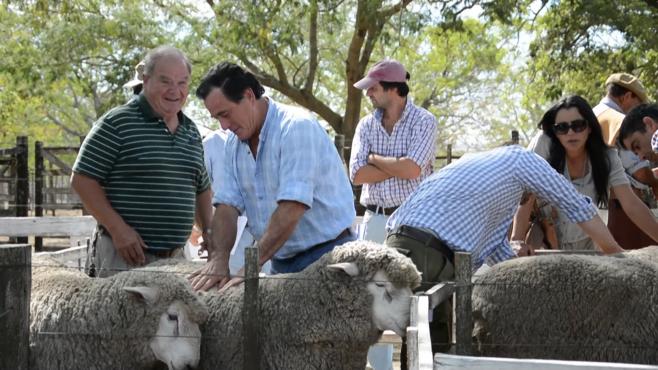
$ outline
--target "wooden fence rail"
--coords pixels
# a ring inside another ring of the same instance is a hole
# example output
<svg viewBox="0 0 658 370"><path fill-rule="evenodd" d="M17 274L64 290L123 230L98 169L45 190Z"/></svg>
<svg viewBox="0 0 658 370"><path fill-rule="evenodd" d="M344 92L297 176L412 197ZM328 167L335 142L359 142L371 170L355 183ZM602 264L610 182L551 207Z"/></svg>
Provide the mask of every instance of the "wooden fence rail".
<svg viewBox="0 0 658 370"><path fill-rule="evenodd" d="M461 370L465 369L478 370L587 370L658 370L658 366L602 362L567 361L553 360L519 359L506 358L474 357L454 355L440 353L435 356L434 361L434 369L441 370Z"/></svg>
<svg viewBox="0 0 658 370"><path fill-rule="evenodd" d="M27 239L28 236L41 237L68 236L72 247L83 244L84 239L91 237L92 233L96 226L96 220L91 216L70 216L64 217L60 216L58 217L4 217L0 218L0 236L19 237ZM35 247L35 251L40 253L41 249Z"/></svg>

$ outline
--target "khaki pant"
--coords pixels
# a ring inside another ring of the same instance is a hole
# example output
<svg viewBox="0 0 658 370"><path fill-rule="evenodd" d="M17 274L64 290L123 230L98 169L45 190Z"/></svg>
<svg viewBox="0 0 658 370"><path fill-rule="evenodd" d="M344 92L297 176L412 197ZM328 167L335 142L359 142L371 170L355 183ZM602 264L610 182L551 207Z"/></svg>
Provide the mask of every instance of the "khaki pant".
<svg viewBox="0 0 658 370"><path fill-rule="evenodd" d="M128 265L125 261L117 252L110 235L104 231L97 228L94 233L90 247L87 251L87 257L85 267L85 272L91 276L100 277L108 277L120 272L132 269L140 266L134 266ZM145 253L146 264L148 264L164 258L150 253ZM180 248L170 257L174 257L178 254L182 255L182 248Z"/></svg>
<svg viewBox="0 0 658 370"><path fill-rule="evenodd" d="M442 253L414 239L401 235L389 234L386 240L386 246L394 248L407 256L413 261L417 268L422 274L421 286L415 292L424 291L441 282L450 280L454 280L454 267ZM452 301L449 300L436 307L432 313L432 317L429 326L433 353L440 352L448 352L451 345L452 323ZM401 353L401 369L407 369L406 341L403 341L403 347Z"/></svg>

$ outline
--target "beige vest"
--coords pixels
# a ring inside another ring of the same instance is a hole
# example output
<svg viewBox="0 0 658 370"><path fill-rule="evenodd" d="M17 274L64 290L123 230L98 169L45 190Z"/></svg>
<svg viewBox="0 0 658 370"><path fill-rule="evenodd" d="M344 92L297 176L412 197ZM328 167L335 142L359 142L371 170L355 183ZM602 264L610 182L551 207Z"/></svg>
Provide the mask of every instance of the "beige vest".
<svg viewBox="0 0 658 370"><path fill-rule="evenodd" d="M599 122L601 127L604 140L609 147L616 147L615 143L619 134L620 127L625 115L611 108L607 108L597 116Z"/></svg>

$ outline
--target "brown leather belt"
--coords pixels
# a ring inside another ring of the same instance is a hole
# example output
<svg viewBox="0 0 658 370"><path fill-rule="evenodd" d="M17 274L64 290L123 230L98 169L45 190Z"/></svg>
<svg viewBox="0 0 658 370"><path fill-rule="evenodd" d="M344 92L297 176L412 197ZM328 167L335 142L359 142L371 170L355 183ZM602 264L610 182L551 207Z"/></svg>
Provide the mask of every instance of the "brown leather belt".
<svg viewBox="0 0 658 370"><path fill-rule="evenodd" d="M401 225L392 230L389 234L398 235L410 238L436 250L442 254L454 265L454 252L442 241L430 233L417 228L405 225Z"/></svg>
<svg viewBox="0 0 658 370"><path fill-rule="evenodd" d="M377 214L388 215L392 214L398 207L396 206L392 207L388 207L388 208L375 205L365 205L366 209Z"/></svg>

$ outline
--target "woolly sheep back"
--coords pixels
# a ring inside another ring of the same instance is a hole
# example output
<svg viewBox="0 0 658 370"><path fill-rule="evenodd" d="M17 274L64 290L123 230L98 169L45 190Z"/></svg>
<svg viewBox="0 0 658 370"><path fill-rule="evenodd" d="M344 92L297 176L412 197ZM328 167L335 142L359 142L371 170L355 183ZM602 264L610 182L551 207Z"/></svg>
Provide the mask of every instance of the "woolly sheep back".
<svg viewBox="0 0 658 370"><path fill-rule="evenodd" d="M377 341L381 333L372 322L372 298L365 285L379 269L384 271L397 288L403 287L416 288L420 283L420 275L410 259L391 249L375 243L359 241L347 243L336 248L299 273L269 276L259 280L259 335L261 342L261 369L364 369L368 347ZM243 364L242 342L242 312L244 284L219 293L212 291L203 295L211 316L202 328L203 336L200 367L204 369L228 369L241 368ZM355 279L342 272L327 269L328 265L353 261L361 272ZM189 273L199 268L199 264L184 262L171 266L164 265L157 266L150 265L146 267L162 270Z"/></svg>
<svg viewBox="0 0 658 370"><path fill-rule="evenodd" d="M625 362L654 364L658 362L658 298L655 288L658 284L658 266L643 255L649 251L621 256L626 258L578 255L560 255L519 258L497 264L477 279L473 291L474 335L481 355L526 358L543 358L571 360Z"/></svg>
<svg viewBox="0 0 658 370"><path fill-rule="evenodd" d="M36 369L94 369L135 368L154 363L155 358L149 346L150 339L155 335L160 317L174 301L185 304L190 320L201 324L207 316L207 310L203 304L193 293L188 284L178 278L136 271L123 272L108 278L89 278L84 273L63 266L49 257L34 256L30 314L30 330L31 364ZM122 288L130 286L158 287L158 297L155 303L147 305L128 295Z"/></svg>

